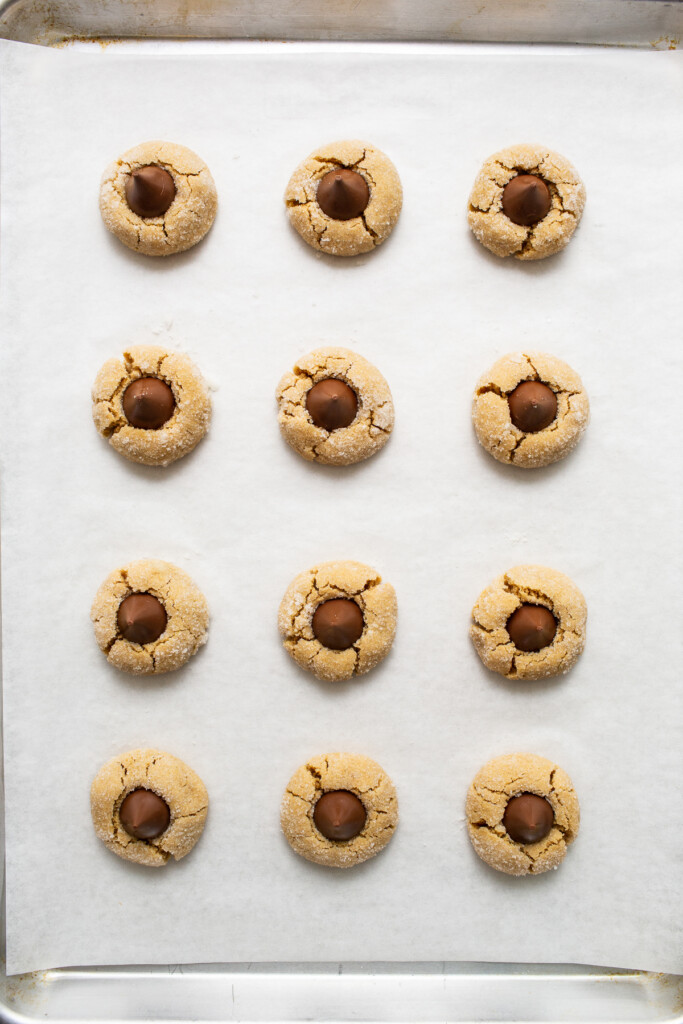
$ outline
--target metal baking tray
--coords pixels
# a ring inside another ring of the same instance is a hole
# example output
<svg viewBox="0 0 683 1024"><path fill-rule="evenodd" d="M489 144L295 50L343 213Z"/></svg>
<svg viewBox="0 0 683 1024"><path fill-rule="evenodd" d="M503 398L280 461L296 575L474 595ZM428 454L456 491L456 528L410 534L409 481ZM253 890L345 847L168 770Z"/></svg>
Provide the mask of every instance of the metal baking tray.
<svg viewBox="0 0 683 1024"><path fill-rule="evenodd" d="M466 963L296 963L139 966L58 969L7 978L4 969L4 882L3 878L0 983L0 1022L60 1021L369 1021L454 1022L487 1021L591 1022L683 1022L683 977L585 966ZM0 0L0 38L51 46L82 40L284 40L297 41L564 43L674 49L683 37L683 0L420 0L239 0Z"/></svg>

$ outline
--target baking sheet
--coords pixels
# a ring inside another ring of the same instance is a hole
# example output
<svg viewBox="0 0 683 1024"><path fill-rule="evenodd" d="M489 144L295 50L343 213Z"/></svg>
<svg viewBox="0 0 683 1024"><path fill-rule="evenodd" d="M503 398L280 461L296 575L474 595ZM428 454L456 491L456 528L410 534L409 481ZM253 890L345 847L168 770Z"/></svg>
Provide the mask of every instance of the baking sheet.
<svg viewBox="0 0 683 1024"><path fill-rule="evenodd" d="M70 964L235 961L479 960L581 962L675 972L680 969L680 759L674 738L681 719L676 574L678 500L674 411L680 379L680 257L673 200L681 159L679 54L436 48L403 54L279 48L209 57L58 52L2 43L3 646L7 847L7 972ZM400 621L393 653L372 675L332 688L299 671L278 646L275 611L286 585L301 568L337 556L369 562L397 587ZM150 341L188 352L215 387L212 432L194 453L164 472L126 464L94 433L88 393L100 363L127 345ZM582 831L559 872L512 880L485 867L470 849L463 822L463 798L474 772L490 757L516 749L547 755L570 772L582 804ZM398 410L395 436L380 456L343 472L304 464L279 440L273 392L279 377L304 352L321 343L346 344L372 360L388 378ZM478 374L504 352L525 347L553 351L580 371L592 399L592 424L580 448L565 462L530 475L499 466L478 448L469 425L470 395ZM589 646L571 675L545 684L509 684L483 670L467 640L468 611L481 588L506 567L529 560L566 571L585 592L589 609ZM469 236L462 209L481 160L500 147L522 140L541 141L572 158L588 186L588 204L580 230L563 255L536 265L499 262ZM149 743L181 756L205 779L212 801L206 832L191 857L156 873L118 860L94 838L87 793L98 766L116 753ZM93 593L111 567L145 555L169 559L190 572L211 603L210 643L184 670L157 680L133 680L108 667L93 641L88 615ZM386 767L398 789L402 824L386 852L352 872L331 872L295 857L278 831L279 798L294 768L324 750L363 751ZM349 262L320 256L300 243L286 222L280 197L292 168L320 142L353 136L370 139L392 157L404 182L405 207L392 238L376 253ZM204 156L217 182L221 210L203 245L170 261L152 261L128 252L102 227L97 208L98 178L109 159L153 136L183 142Z"/></svg>

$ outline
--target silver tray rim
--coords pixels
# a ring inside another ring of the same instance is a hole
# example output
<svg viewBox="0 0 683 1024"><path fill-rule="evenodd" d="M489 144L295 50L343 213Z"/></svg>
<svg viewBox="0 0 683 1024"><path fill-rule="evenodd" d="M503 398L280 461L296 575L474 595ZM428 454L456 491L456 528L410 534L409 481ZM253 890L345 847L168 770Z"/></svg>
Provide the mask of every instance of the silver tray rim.
<svg viewBox="0 0 683 1024"><path fill-rule="evenodd" d="M683 976L581 965L450 962L294 963L202 964L157 966L67 967L8 977L5 972L5 897L3 865L0 953L0 1024L26 1024L39 1020L67 1022L105 1020L111 1022L172 1019L147 1015L100 1014L118 992L123 1004L153 1005L173 979L187 979L208 991L210 1016L196 1017L191 1001L182 1017L173 1012L173 1021L344 1020L516 1021L647 1022L683 1023ZM556 0L550 5L555 23L550 30L545 19L530 27L526 0L460 0L456 23L448 9L449 0L423 0L417 13L408 0L386 0L383 20L365 25L354 1L340 2L323 25L317 0L299 0L300 19L293 24L287 0L232 0L229 10L217 0L202 5L203 19L191 24L192 4L179 0L115 0L104 5L107 17L95 17L97 5L85 0L48 0L43 5L29 0L0 0L0 38L44 46L61 46L69 43L172 39L373 43L448 42L578 44L676 49L683 36L683 0ZM402 1008L416 981L426 1003L434 995L431 1016L394 1014L357 1016L357 1005L391 995L400 979ZM572 1016L540 1011L540 1006L557 1003L586 1011ZM530 984L536 1005L529 1014L517 1010L520 992L528 993ZM326 1004L337 1012L312 1016L308 1008L324 994ZM80 1006L78 1016L61 1012L65 993L67 1006ZM457 1013L476 998L477 1014ZM154 5L155 10L142 25L138 15ZM4 812L0 817L0 841L4 853ZM175 15L183 32L170 31ZM225 1015L214 1015L218 1006L225 1006ZM511 1012L503 1015L500 1005L508 1005Z"/></svg>

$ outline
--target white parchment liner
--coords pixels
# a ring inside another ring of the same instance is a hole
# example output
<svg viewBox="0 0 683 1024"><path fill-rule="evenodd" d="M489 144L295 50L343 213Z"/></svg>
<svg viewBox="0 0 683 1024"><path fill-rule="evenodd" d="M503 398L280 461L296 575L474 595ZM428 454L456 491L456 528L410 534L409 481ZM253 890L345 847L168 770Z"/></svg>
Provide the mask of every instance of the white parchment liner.
<svg viewBox="0 0 683 1024"><path fill-rule="evenodd" d="M423 50L413 55L288 50L187 57L60 52L2 43L2 290L3 602L8 972L71 964L308 960L490 960L580 962L668 971L680 970L680 757L674 737L681 719L680 606L676 607L676 471L680 362L680 104L683 64L678 53ZM188 458L161 472L125 463L97 436L90 419L89 388L101 363L127 345L148 340L187 352L216 387L211 436ZM342 556L373 564L398 590L399 630L391 657L369 677L333 688L300 672L278 646L277 605L291 577L314 562ZM552 757L571 774L581 801L582 833L559 871L528 880L499 876L475 858L463 827L463 802L472 775L493 755L520 749ZM396 433L382 455L347 471L306 465L279 439L273 391L298 356L322 342L350 346L375 363L391 384L396 406ZM593 423L575 455L548 470L527 473L499 466L476 445L468 416L473 382L499 355L523 347L552 351L579 371L591 396ZM544 684L509 684L485 672L466 638L470 608L480 589L507 566L526 561L549 564L571 575L589 605L588 649L570 676ZM386 767L398 789L402 822L385 853L349 873L327 871L295 857L278 830L279 797L293 770L311 754L343 749L365 753ZM154 872L116 859L94 838L87 793L98 767L118 751L156 745L188 761L208 786L212 804L205 834L188 859ZM133 680L108 667L93 640L88 614L94 591L113 566L145 556L167 559L187 570L205 592L213 614L209 644L183 671L159 680ZM469 235L464 212L473 178L486 155L517 141L542 142L571 158L587 183L588 203L580 229L564 254L534 266L498 261ZM392 238L377 253L350 262L317 256L288 228L281 197L292 168L318 144L345 137L367 138L392 157L404 182L405 208ZM167 261L136 257L105 231L96 206L100 172L114 156L151 137L179 141L202 155L215 177L221 206L212 232L196 250Z"/></svg>

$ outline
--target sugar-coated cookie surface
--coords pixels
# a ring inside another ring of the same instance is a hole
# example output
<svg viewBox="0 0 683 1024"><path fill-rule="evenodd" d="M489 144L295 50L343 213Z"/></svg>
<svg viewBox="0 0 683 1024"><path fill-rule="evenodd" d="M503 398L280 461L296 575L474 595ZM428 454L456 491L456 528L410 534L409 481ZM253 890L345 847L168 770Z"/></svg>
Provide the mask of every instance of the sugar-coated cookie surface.
<svg viewBox="0 0 683 1024"><path fill-rule="evenodd" d="M92 819L96 834L114 854L123 858L149 867L162 867L172 858L178 860L187 855L201 836L208 812L208 794L202 781L196 773L177 757L156 749L146 748L130 751L112 759L99 770L92 784L90 797ZM157 838L144 840L131 836L122 825L120 814L121 805L129 794L139 789L148 790L158 795L167 805L170 815L168 827Z"/></svg>
<svg viewBox="0 0 683 1024"><path fill-rule="evenodd" d="M323 146L311 153L295 170L287 186L284 197L290 222L302 238L313 248L335 256L352 256L371 251L383 242L394 228L402 207L402 187L396 168L386 155L368 143L357 140L343 140ZM321 181L328 173L340 169L352 170L362 177L369 188L369 201L361 214L350 219L336 219L325 213L318 200L318 189Z"/></svg>
<svg viewBox="0 0 683 1024"><path fill-rule="evenodd" d="M97 642L110 664L124 671L142 675L160 674L180 668L206 643L208 636L209 613L205 597L187 573L168 562L151 559L143 559L123 566L110 573L98 590L91 609L91 617ZM133 642L122 635L118 619L120 606L132 594L149 594L163 605L167 618L165 628L159 637L148 643Z"/></svg>
<svg viewBox="0 0 683 1024"><path fill-rule="evenodd" d="M281 826L286 839L295 852L308 860L331 867L346 868L352 867L374 856L384 848L393 836L398 822L398 803L395 788L390 778L377 763L362 755L343 753L329 753L311 759L294 773L287 786L281 805ZM356 796L363 804L366 814L365 822L360 833L350 839L342 841L332 840L323 835L316 826L314 816L317 803L327 793L340 791L348 792Z"/></svg>
<svg viewBox="0 0 683 1024"><path fill-rule="evenodd" d="M327 681L342 681L368 672L384 659L392 646L396 630L397 604L394 588L369 566L353 561L332 561L319 564L297 575L287 589L279 608L278 624L284 648L300 667ZM360 608L363 620L362 634L347 649L330 649L317 638L314 631L314 615L321 604L338 599L352 601Z"/></svg>
<svg viewBox="0 0 683 1024"><path fill-rule="evenodd" d="M469 198L468 223L476 238L495 255L502 257L512 256L521 260L539 260L555 254L567 245L580 221L586 200L586 189L576 170L565 157L540 145L521 144L501 150L487 159L478 174ZM534 175L541 179L550 194L550 206L548 211L538 222L531 224L515 223L503 209L504 189L518 175Z"/></svg>
<svg viewBox="0 0 683 1024"><path fill-rule="evenodd" d="M184 251L195 245L206 235L214 220L217 208L217 194L214 180L204 161L191 150L181 145L162 141L149 141L136 146L121 155L106 168L101 181L99 201L101 215L107 228L130 249L151 256L167 256ZM173 201L163 214L156 216L142 216L131 208L127 198L126 189L132 172L149 166L163 169L171 176L175 190Z"/></svg>
<svg viewBox="0 0 683 1024"><path fill-rule="evenodd" d="M585 643L587 613L585 599L578 588L568 576L554 569L533 565L519 565L511 568L482 591L473 607L470 636L478 655L487 668L511 680L536 680L566 673L576 662L583 651ZM508 630L510 618L523 606L539 606L548 610L556 621L556 630L551 642L537 650L521 650L513 641Z"/></svg>
<svg viewBox="0 0 683 1024"><path fill-rule="evenodd" d="M96 428L118 453L131 461L148 465L166 466L192 451L207 432L211 417L211 402L207 386L198 370L187 356L151 344L129 347L118 357L107 360L98 373L92 389L92 413ZM144 429L129 422L124 406L127 390L134 382L146 378L161 381L171 389L174 405L170 418L156 429Z"/></svg>
<svg viewBox="0 0 683 1024"><path fill-rule="evenodd" d="M478 856L490 866L506 874L517 876L542 873L558 867L565 856L568 847L576 838L579 827L579 803L570 778L560 767L545 758L530 753L517 753L494 758L482 767L473 780L466 797L466 818L469 837ZM504 819L509 801L524 794L533 794L548 802L553 812L553 823L546 835L538 841L528 843L515 841L505 828Z"/></svg>
<svg viewBox="0 0 683 1024"><path fill-rule="evenodd" d="M532 351L507 353L478 379L473 398L472 419L478 441L497 461L528 469L543 467L566 457L578 444L588 424L590 413L588 396L579 376L569 365L551 354ZM557 404L556 416L548 426L536 432L528 432L518 427L511 418L510 396L524 381L538 381L548 386L554 394Z"/></svg>
<svg viewBox="0 0 683 1024"><path fill-rule="evenodd" d="M386 380L376 368L363 357L345 347L327 346L313 351L298 360L291 371L285 374L279 382L276 393L279 408L278 421L283 437L304 459L330 465L349 465L366 459L382 449L389 439L394 428L394 407L391 392ZM315 423L307 407L307 399L313 387L320 382L329 379L338 380L347 384L357 397L357 411L351 423L338 429L327 430Z"/></svg>

